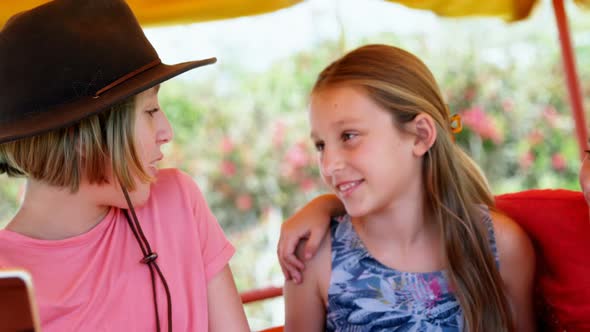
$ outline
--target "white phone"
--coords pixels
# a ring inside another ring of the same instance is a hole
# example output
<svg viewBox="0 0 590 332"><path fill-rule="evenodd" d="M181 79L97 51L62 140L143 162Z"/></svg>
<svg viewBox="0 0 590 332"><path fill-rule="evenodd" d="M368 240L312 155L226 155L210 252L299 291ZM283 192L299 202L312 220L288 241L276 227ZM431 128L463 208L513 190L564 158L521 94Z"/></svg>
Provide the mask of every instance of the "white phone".
<svg viewBox="0 0 590 332"><path fill-rule="evenodd" d="M30 274L27 271L19 269L0 269L0 332L40 332L39 316L34 295L32 279Z"/></svg>

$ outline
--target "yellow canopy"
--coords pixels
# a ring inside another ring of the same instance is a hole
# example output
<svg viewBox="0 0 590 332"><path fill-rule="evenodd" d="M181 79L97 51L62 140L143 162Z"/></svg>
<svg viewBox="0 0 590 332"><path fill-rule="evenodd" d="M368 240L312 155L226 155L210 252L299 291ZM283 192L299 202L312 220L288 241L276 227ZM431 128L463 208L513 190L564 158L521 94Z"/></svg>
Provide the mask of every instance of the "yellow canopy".
<svg viewBox="0 0 590 332"><path fill-rule="evenodd" d="M507 21L515 21L527 18L537 0L450 0L387 0L399 3L411 8L429 10L441 16L459 17L462 16L491 16L500 17ZM590 0L580 0L583 1L590 1Z"/></svg>
<svg viewBox="0 0 590 332"><path fill-rule="evenodd" d="M158 25L179 23L198 22L232 18L244 16L253 15L274 11L297 4L303 0L127 0L127 2L132 9L142 25ZM50 0L2 0L0 4L0 26L4 25L8 18L18 12L32 8L47 2Z"/></svg>
<svg viewBox="0 0 590 332"><path fill-rule="evenodd" d="M259 14L274 11L291 6L304 0L127 0L142 25L158 25L179 23L196 22L224 19ZM500 17L508 21L514 21L526 18L530 13L537 0L387 0L391 2L396 2L411 8L430 10L439 15L456 17L467 16L491 16ZM0 6L0 27L4 24L9 17L16 13L37 6L49 0L2 0ZM573 0L578 4L586 8L590 7L590 0ZM363 0L358 0L360 4Z"/></svg>

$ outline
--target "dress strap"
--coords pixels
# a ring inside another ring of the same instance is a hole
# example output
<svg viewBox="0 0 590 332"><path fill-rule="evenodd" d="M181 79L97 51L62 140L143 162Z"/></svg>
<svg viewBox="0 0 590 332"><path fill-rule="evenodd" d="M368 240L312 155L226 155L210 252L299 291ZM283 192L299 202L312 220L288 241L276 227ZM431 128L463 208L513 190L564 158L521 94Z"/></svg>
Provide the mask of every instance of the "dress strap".
<svg viewBox="0 0 590 332"><path fill-rule="evenodd" d="M490 211L489 207L486 205L479 205L482 212L482 220L487 230L489 245L491 251L493 256L496 263L497 268L499 269L499 257L498 257L496 241L495 234L493 226L493 222Z"/></svg>

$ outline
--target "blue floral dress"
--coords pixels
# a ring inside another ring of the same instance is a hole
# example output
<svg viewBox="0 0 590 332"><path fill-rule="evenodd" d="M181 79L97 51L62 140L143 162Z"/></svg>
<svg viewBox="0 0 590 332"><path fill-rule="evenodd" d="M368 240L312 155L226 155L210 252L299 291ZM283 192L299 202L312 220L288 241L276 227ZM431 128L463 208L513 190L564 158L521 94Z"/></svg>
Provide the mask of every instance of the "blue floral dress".
<svg viewBox="0 0 590 332"><path fill-rule="evenodd" d="M422 273L401 272L383 265L371 256L352 226L350 216L343 216L341 221L331 220L332 270L328 296L326 331L349 332L408 331L438 331L442 332L463 330L463 318L461 308L450 287L445 271ZM492 223L488 209L484 208L483 220L488 229L490 245L497 264L498 260Z"/></svg>

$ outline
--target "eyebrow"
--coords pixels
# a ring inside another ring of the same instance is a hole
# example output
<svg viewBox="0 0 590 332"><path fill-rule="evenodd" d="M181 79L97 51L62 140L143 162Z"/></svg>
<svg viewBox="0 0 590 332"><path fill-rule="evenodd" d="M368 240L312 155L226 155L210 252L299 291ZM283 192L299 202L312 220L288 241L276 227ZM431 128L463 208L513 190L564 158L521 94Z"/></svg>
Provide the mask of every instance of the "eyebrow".
<svg viewBox="0 0 590 332"><path fill-rule="evenodd" d="M356 123L360 121L359 119L355 118L347 118L336 121L331 125L334 127L342 127L348 125L352 123ZM312 139L316 139L317 135L313 132L310 133L310 138Z"/></svg>

